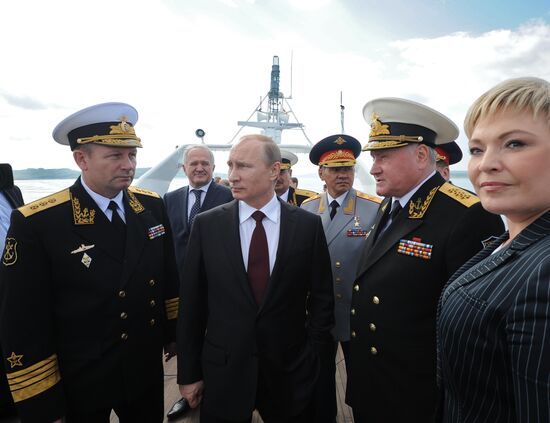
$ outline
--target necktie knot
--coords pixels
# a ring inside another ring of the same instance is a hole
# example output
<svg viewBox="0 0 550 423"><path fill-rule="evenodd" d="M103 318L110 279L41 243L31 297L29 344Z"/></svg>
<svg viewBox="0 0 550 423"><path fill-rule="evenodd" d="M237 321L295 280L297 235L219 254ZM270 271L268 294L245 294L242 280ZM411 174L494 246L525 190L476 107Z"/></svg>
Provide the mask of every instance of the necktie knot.
<svg viewBox="0 0 550 423"><path fill-rule="evenodd" d="M397 200L396 199L393 203L392 208L390 214L390 218L392 222L398 214L402 209L400 202Z"/></svg>
<svg viewBox="0 0 550 423"><path fill-rule="evenodd" d="M252 218L258 223L262 221L265 216L266 215L262 212L258 210L257 210L252 214Z"/></svg>
<svg viewBox="0 0 550 423"><path fill-rule="evenodd" d="M115 219L115 215L118 215L118 211L117 211L119 207L115 201L110 201L108 208L109 209L112 211L112 216L111 221L112 223Z"/></svg>
<svg viewBox="0 0 550 423"><path fill-rule="evenodd" d="M340 207L339 203L335 200L333 200L330 204L331 209L330 214L330 219L332 220L334 217L337 211L338 207Z"/></svg>

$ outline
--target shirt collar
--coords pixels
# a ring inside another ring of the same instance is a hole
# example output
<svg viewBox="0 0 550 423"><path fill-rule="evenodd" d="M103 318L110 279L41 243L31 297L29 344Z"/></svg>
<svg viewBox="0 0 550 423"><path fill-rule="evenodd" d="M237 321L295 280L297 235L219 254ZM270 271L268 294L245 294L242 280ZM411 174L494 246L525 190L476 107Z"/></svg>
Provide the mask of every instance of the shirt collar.
<svg viewBox="0 0 550 423"><path fill-rule="evenodd" d="M331 204L333 200L336 200L338 202L339 206L341 206L345 199L349 191L347 191L338 197L337 198L333 198L327 191L326 195L327 193L328 204Z"/></svg>
<svg viewBox="0 0 550 423"><path fill-rule="evenodd" d="M86 184L83 177L81 177L81 182L83 186L86 191L96 203L103 212L105 213L108 208L110 201L114 201L122 212L124 213L123 193L122 189L114 198L108 198L101 195L95 192L90 188Z"/></svg>
<svg viewBox="0 0 550 423"><path fill-rule="evenodd" d="M208 190L211 184L212 182L213 184L213 180L210 180L208 183L200 187L195 188L190 185L189 186L189 192L191 192L191 190L198 190L203 191L206 193Z"/></svg>
<svg viewBox="0 0 550 423"><path fill-rule="evenodd" d="M286 192L279 196L279 198L285 202L289 201L288 200L289 193L289 189L287 189Z"/></svg>
<svg viewBox="0 0 550 423"><path fill-rule="evenodd" d="M277 196L273 192L273 196L270 201L259 210L263 212L268 219L275 223L277 223L279 219L280 204ZM239 223L241 224L245 221L251 217L251 216L257 209L250 206L243 201L239 201Z"/></svg>
<svg viewBox="0 0 550 423"><path fill-rule="evenodd" d="M432 171L429 175L418 184L414 187L402 197L392 197L392 204L397 200L399 201L400 205L404 208L408 202L417 190L428 180L434 175L436 171Z"/></svg>

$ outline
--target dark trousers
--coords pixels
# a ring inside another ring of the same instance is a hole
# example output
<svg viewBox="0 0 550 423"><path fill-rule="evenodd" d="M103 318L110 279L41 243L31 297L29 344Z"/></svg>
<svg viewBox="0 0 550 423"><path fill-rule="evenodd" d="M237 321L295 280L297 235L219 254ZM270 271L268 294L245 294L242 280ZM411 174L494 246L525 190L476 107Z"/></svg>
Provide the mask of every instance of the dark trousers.
<svg viewBox="0 0 550 423"><path fill-rule="evenodd" d="M70 403L66 418L66 423L109 423L111 411L114 411L118 417L120 423L159 423L163 422L164 416L164 395L162 390L155 385L144 394L138 398L131 401L117 403L109 407L102 409L86 412L75 409L70 409Z"/></svg>
<svg viewBox="0 0 550 423"><path fill-rule="evenodd" d="M336 391L335 379L336 367L335 361L336 357L338 342L334 342L324 350L321 359L320 373L315 387L312 404L312 409L313 421L316 423L335 423L337 414Z"/></svg>

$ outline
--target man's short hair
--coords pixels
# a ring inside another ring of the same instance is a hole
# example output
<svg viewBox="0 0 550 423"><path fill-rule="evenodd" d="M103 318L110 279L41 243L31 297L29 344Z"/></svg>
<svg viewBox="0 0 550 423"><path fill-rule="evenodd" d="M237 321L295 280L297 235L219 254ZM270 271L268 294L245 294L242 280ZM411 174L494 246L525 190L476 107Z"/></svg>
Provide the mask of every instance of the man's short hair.
<svg viewBox="0 0 550 423"><path fill-rule="evenodd" d="M270 166L276 162L281 162L281 154L278 145L274 142L272 138L264 135L258 134L249 134L251 135L246 135L240 138L239 143L248 140L257 140L261 142L263 146L263 158L265 163Z"/></svg>
<svg viewBox="0 0 550 423"><path fill-rule="evenodd" d="M186 165L188 161L188 156L190 151L194 149L200 149L209 153L210 157L211 165L215 165L214 159L214 155L212 151L206 145L202 144L198 144L194 145L190 145L185 148L183 154L183 164Z"/></svg>

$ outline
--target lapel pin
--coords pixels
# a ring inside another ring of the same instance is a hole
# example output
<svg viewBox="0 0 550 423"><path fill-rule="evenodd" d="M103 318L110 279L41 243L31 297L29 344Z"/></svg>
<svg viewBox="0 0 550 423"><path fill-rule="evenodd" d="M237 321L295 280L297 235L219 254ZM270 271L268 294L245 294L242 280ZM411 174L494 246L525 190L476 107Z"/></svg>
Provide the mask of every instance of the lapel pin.
<svg viewBox="0 0 550 423"><path fill-rule="evenodd" d="M82 257L81 262L88 268L89 268L92 261L92 258L86 253L84 253Z"/></svg>
<svg viewBox="0 0 550 423"><path fill-rule="evenodd" d="M81 244L78 248L72 251L71 250L71 254L75 254L86 251L95 247L95 245L87 245Z"/></svg>

